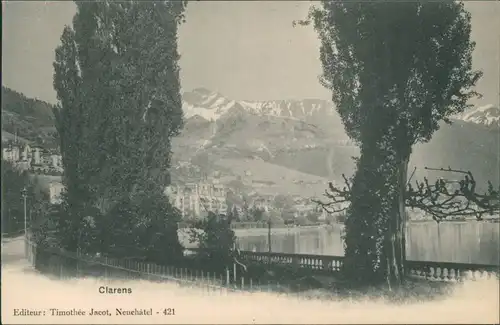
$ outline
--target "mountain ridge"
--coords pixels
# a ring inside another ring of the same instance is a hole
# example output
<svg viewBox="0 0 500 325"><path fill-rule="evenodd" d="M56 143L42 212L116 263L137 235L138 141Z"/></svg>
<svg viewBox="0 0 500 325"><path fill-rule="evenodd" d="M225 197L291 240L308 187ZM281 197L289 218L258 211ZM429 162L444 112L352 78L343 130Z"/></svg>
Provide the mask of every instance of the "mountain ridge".
<svg viewBox="0 0 500 325"><path fill-rule="evenodd" d="M191 111L185 116L186 126L178 139L174 139L173 156L180 161L197 161L200 155L204 157L201 161L214 170L239 170L235 161L252 159L291 169L337 182L342 182L341 174L352 175L355 167L352 157L359 156L359 150L347 136L340 118L334 109L333 104L325 100L237 101L225 97L219 93L203 88L203 91L185 92L184 98ZM493 154L499 150L499 129L493 124L482 124L478 114L487 110L475 108L452 118L452 125L442 124L429 143L420 143L415 146L409 168L418 167L415 177L434 179L442 175L425 171L424 167L452 167L458 169L471 170L479 182L490 180L500 184L499 175L494 171L499 169L498 155ZM264 173L246 163L254 178L273 177L273 174ZM222 159L226 159L223 167L216 161ZM235 177L246 177L241 172Z"/></svg>
<svg viewBox="0 0 500 325"><path fill-rule="evenodd" d="M198 181L205 175L217 172L228 185L240 179L247 179L249 188L263 192L283 191L297 182L300 186L293 185L295 193L308 186L317 187L313 192L323 193L326 181L342 182L342 175L351 176L356 168L352 157L359 156L359 149L347 136L340 118L329 101L320 99L255 101L236 101L205 88L183 93L183 107L185 111L185 124L180 135L172 140L173 164L172 169L173 179L181 181ZM425 172L423 167L449 167L472 171L479 184L491 180L495 184L500 183L498 152L500 148L500 128L494 123L496 106L490 106L471 109L453 120L453 125L442 124L429 143L417 144L413 151L410 168L418 167L415 177L432 179L443 175ZM17 129L17 135L31 141L57 142L51 133L55 131L51 105L37 100L32 100L17 92L2 86L2 94L7 93L2 100L2 119L10 124L2 123L2 130L13 135Z"/></svg>
<svg viewBox="0 0 500 325"><path fill-rule="evenodd" d="M283 100L237 100L231 99L218 92L212 91L206 88L199 87L183 93L183 108L187 119L197 115L211 121L215 121L232 109L242 109L250 113L280 117L287 117L306 120L316 114L325 114L328 116L333 116L337 115L333 103L330 101L321 99ZM457 120L490 126L497 126L500 120L500 108L492 104L488 104L480 107L474 107L462 113L451 117L453 120Z"/></svg>

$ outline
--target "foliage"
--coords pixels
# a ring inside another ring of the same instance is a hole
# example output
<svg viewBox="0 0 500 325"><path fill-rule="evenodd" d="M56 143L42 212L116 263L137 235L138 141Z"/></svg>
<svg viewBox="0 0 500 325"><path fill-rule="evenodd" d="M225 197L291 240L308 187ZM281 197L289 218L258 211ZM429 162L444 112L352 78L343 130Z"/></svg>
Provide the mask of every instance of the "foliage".
<svg viewBox="0 0 500 325"><path fill-rule="evenodd" d="M472 70L472 52L475 44L470 41L470 14L465 11L462 3L451 2L429 3L378 2L363 3L347 1L341 2L321 1L321 8L313 7L306 24L312 21L321 41L320 56L323 68L322 84L333 92L332 98L340 115L348 135L360 145L361 156L356 161L357 169L352 181L346 223L346 259L344 265L346 273L357 281L387 281L396 284L403 280L405 254L404 223L406 219L404 203L408 161L415 143L429 141L441 121L450 122L449 117L466 109L468 100L478 94L471 90L481 76L480 72Z"/></svg>
<svg viewBox="0 0 500 325"><path fill-rule="evenodd" d="M176 239L166 240L159 236L147 243L142 239L146 230L159 224L171 227L164 235L169 236L176 231L176 223L168 219L174 216L169 207L153 205L157 210L146 209L138 202L148 196L164 202L163 190L170 182L169 170L171 151L171 139L179 133L182 126L182 109L180 93L177 41L177 26L184 18L183 13L186 3L177 1L149 2L76 2L77 10L72 27L66 26L61 37L61 45L56 49L54 83L59 103L54 111L65 172L64 181L67 193L63 207L67 215L66 221L59 226L66 238L62 241L65 249L74 251L79 244L79 229L88 211L92 211L91 216L102 220L96 220L96 225L112 222L130 226L131 231L119 232L125 241L134 238L136 245L169 244L173 247L161 247L169 251L178 251ZM110 234L110 230L98 232L99 241L104 242Z"/></svg>
<svg viewBox="0 0 500 325"><path fill-rule="evenodd" d="M86 236L94 237L83 241L96 243L95 251L121 258L141 257L149 261L153 261L164 264L177 262L181 257L183 249L178 241L177 224L181 219L179 210L175 208L161 196L152 196L148 193L144 193L133 201L124 200L122 204L116 205L114 209L104 216L99 216L99 209L94 211L95 226L93 232L87 232Z"/></svg>
<svg viewBox="0 0 500 325"><path fill-rule="evenodd" d="M229 214L227 214L228 217L230 221L239 221L241 217L240 216L238 210L236 206L233 206L233 207Z"/></svg>
<svg viewBox="0 0 500 325"><path fill-rule="evenodd" d="M46 148L57 148L57 138L54 125L54 117L52 113L53 106L50 104L41 100L28 98L22 94L15 91L7 87L2 86L2 129L12 134L29 141L42 145Z"/></svg>
<svg viewBox="0 0 500 325"><path fill-rule="evenodd" d="M1 206L2 212L2 233L10 233L19 231L24 229L24 218L23 201L21 193L23 188L28 184L28 178L27 173L16 170L12 164L2 159L2 166L1 170L2 174L2 202Z"/></svg>
<svg viewBox="0 0 500 325"><path fill-rule="evenodd" d="M64 219L64 214L59 204L51 204L47 201L36 204L33 208L32 223L31 227L34 240L40 247L58 246L59 242L57 241L58 237L53 235L57 230L56 225L58 220Z"/></svg>
<svg viewBox="0 0 500 325"><path fill-rule="evenodd" d="M201 250L201 258L205 260L212 265L213 268L223 268L232 263L233 259L232 260L233 249L236 241L236 237L233 230L231 228L231 221L227 216L217 215L213 212L209 212L207 218L200 220L194 224L192 229L190 229L190 241L198 243Z"/></svg>
<svg viewBox="0 0 500 325"><path fill-rule="evenodd" d="M317 223L319 220L319 214L316 212L308 212L306 215L307 220L311 222L312 223Z"/></svg>
<svg viewBox="0 0 500 325"><path fill-rule="evenodd" d="M266 221L265 210L256 206L254 206L250 208L249 213L250 219L255 222Z"/></svg>
<svg viewBox="0 0 500 325"><path fill-rule="evenodd" d="M11 163L2 159L1 165L2 181L2 233L6 234L13 233L21 233L24 229L24 204L22 194L23 188L26 188L26 203L28 228L32 223L36 223L40 215L43 215L49 204L49 200L48 193L42 190L35 178L31 179L26 171L22 171L18 169Z"/></svg>
<svg viewBox="0 0 500 325"><path fill-rule="evenodd" d="M274 205L279 209L286 209L292 207L294 204L293 199L289 196L279 194L274 197Z"/></svg>

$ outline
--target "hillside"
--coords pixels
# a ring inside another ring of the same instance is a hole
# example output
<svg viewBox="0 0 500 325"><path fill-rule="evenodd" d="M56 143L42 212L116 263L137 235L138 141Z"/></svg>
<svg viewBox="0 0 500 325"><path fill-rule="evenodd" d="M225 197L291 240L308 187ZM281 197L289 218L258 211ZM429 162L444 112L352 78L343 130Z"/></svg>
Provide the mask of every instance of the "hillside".
<svg viewBox="0 0 500 325"><path fill-rule="evenodd" d="M218 171L227 176L240 177L242 172L237 172L239 164L247 166L248 172L254 175L262 175L262 169L284 168L283 172L292 170L334 181L341 181L341 174L351 175L354 171L354 163L352 157L360 155L358 148L348 141L339 116L328 101L316 100L290 101L237 101L226 98L221 94L201 88L183 94L186 126L180 137L176 138L173 145L174 161L189 165L199 172L192 174L193 179L204 173ZM431 179L456 176L425 171L424 167L450 167L472 171L480 184L485 184L488 179L499 184L499 137L500 128L494 123L498 108L491 106L473 109L455 117L452 125L443 124L429 143L415 145L409 168L417 167L416 177L420 179L425 176ZM176 170L182 179L190 178L189 172L181 168ZM276 183L277 172L268 174L269 181ZM233 163L220 163L228 160Z"/></svg>
<svg viewBox="0 0 500 325"><path fill-rule="evenodd" d="M5 141L13 141L11 142L17 141L23 144L29 144L32 142L28 140L19 136L20 135L16 136L16 135L2 130L2 140Z"/></svg>
<svg viewBox="0 0 500 325"><path fill-rule="evenodd" d="M56 148L57 144L55 136L56 132L52 110L52 105L40 100L28 98L22 94L3 86L2 87L2 132L2 139L9 134L20 137L48 148Z"/></svg>
<svg viewBox="0 0 500 325"><path fill-rule="evenodd" d="M311 100L237 101L226 98L222 94L201 88L183 94L183 108L185 112L185 125L180 135L173 140L173 156L172 179L176 182L198 181L202 176L216 172L226 184L245 180L249 190L300 194L301 188L304 195L320 193L327 181L342 182L341 174L352 175L355 166L352 157L359 155L359 150L347 137L340 119L330 102L322 100ZM441 173L424 171L424 167L449 167L472 171L481 185L490 179L495 185L500 183L499 167L500 131L496 117L500 111L497 107L489 105L472 109L455 118L452 125L443 125L435 134L430 142L415 146L409 168L417 167L416 178L455 177ZM29 98L2 86L2 139L13 138L15 133L26 141L51 143L55 145L55 130L51 104Z"/></svg>

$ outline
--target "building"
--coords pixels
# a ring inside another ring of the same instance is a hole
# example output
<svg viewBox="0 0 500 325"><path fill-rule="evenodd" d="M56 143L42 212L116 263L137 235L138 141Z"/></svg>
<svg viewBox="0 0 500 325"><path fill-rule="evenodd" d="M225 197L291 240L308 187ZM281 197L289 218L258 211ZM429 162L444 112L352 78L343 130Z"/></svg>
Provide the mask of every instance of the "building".
<svg viewBox="0 0 500 325"><path fill-rule="evenodd" d="M57 154L51 154L50 157L50 164L53 169L59 172L62 172L63 170L62 160L62 156Z"/></svg>
<svg viewBox="0 0 500 325"><path fill-rule="evenodd" d="M33 146L31 151L32 153L32 165L38 166L42 166L44 161L43 160L43 148L39 146Z"/></svg>
<svg viewBox="0 0 500 325"><path fill-rule="evenodd" d="M49 185L49 195L50 203L53 204L60 204L62 200L62 194L64 190L64 187L62 183L56 181L52 181Z"/></svg>
<svg viewBox="0 0 500 325"><path fill-rule="evenodd" d="M263 209L268 209L266 210L272 209L274 201L274 196L266 195L259 195L258 197L254 198L254 205L256 208Z"/></svg>
<svg viewBox="0 0 500 325"><path fill-rule="evenodd" d="M24 170L30 170L34 172L45 173L51 173L55 172L59 174L63 173L62 156L55 152L50 152L39 146L35 145L31 146L28 144L21 144L17 142L5 142L2 151L2 157L3 159L12 163L19 169Z"/></svg>
<svg viewBox="0 0 500 325"><path fill-rule="evenodd" d="M28 144L26 144L22 149L21 154L21 158L20 156L21 161L26 162L30 165L31 165L32 155L32 150L30 145Z"/></svg>
<svg viewBox="0 0 500 325"><path fill-rule="evenodd" d="M14 163L20 160L20 148L18 145L14 144L9 144L7 147L2 149L2 156L4 160Z"/></svg>
<svg viewBox="0 0 500 325"><path fill-rule="evenodd" d="M226 202L227 190L222 184L214 183L203 182L199 183L189 183L183 186L176 185L168 187L165 192L172 204L181 211L183 218L196 217L198 218L206 214L210 211L220 213L226 213L228 207Z"/></svg>

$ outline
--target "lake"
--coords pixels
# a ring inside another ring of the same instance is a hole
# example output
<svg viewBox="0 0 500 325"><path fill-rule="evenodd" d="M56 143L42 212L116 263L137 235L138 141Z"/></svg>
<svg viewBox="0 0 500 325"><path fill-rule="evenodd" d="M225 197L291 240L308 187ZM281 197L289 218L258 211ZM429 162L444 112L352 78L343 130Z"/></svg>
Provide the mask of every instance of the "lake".
<svg viewBox="0 0 500 325"><path fill-rule="evenodd" d="M407 258L411 260L487 264L500 264L499 251L499 243L500 223L470 221L466 222L445 222L438 224L432 220L428 222L413 222L408 225L407 238ZM344 256L343 243L341 236L343 226L336 224L327 227L302 229L298 228L280 229L273 229L271 239L271 248L273 252ZM267 230L261 229L250 231L237 231L239 249L261 252L268 252L268 241Z"/></svg>

